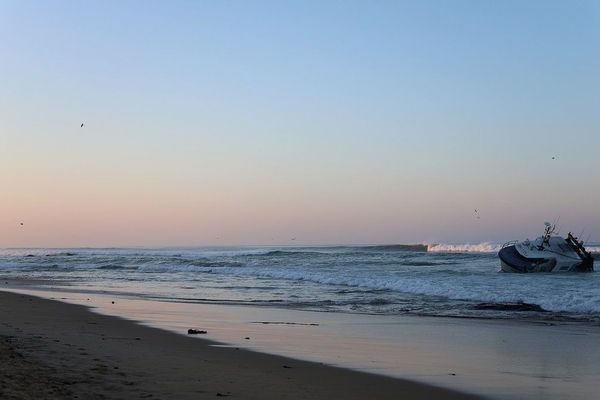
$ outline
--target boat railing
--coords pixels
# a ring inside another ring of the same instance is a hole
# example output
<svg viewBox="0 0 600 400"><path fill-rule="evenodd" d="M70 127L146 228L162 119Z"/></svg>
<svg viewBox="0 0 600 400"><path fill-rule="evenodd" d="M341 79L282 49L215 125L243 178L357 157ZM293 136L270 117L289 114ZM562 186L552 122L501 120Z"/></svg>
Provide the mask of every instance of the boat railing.
<svg viewBox="0 0 600 400"><path fill-rule="evenodd" d="M508 242L507 242L503 244L501 248L504 248L509 246L514 245L518 243L518 240L513 240Z"/></svg>

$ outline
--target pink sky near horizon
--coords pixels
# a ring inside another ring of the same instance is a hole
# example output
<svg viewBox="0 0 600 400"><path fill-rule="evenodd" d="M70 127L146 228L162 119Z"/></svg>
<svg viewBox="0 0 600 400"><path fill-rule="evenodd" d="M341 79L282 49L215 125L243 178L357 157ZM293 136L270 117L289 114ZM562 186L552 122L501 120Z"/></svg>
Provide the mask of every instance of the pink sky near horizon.
<svg viewBox="0 0 600 400"><path fill-rule="evenodd" d="M178 2L30 2L25 0L0 2L0 160L0 247L81 247L433 243L498 242L535 236L543 229L543 223L560 217L561 233L586 231L593 241L600 241L600 186L597 177L600 166L600 52L600 9L596 2L416 2Z"/></svg>
<svg viewBox="0 0 600 400"><path fill-rule="evenodd" d="M521 170L520 155L483 152L453 154L452 145L457 139L452 137L435 142L422 141L405 146L402 139L387 141L377 136L330 143L326 136L306 142L292 135L279 140L256 133L254 137L206 138L200 129L193 134L160 136L160 129L144 126L147 136L138 130L125 136L118 125L96 126L91 122L82 129L66 120L46 127L52 135L39 135L37 125L26 122L0 137L0 181L3 187L0 202L0 247L81 247L244 245L359 244L392 243L465 243L498 242L532 236L541 231L544 221L560 217L563 230L586 231L597 241L600 215L596 210L600 189L584 181L564 179L566 165L574 176L584 176L596 160L577 160L564 152L560 160L539 159L539 170ZM478 208L480 219L475 218L474 209ZM575 195L585 189L588 195ZM556 176L562 180L556 187Z"/></svg>
<svg viewBox="0 0 600 400"><path fill-rule="evenodd" d="M470 193L452 190L453 182L446 183L427 180L430 184L416 185L408 179L396 179L394 187L384 180L364 184L357 191L351 178L330 184L299 185L297 181L284 182L266 177L255 177L257 181L243 184L230 180L222 181L169 179L108 177L98 179L35 175L3 185L5 192L0 210L0 247L82 247L244 245L359 244L386 243L450 243L500 241L537 234L553 207L560 207L559 202L547 203L539 209L528 208L527 200L515 197L499 198L492 192L473 201ZM562 223L577 225L578 214L563 206ZM474 204L478 206L480 218L476 219L473 210ZM511 223L507 224L506 215L510 215ZM589 200L586 207L594 207Z"/></svg>

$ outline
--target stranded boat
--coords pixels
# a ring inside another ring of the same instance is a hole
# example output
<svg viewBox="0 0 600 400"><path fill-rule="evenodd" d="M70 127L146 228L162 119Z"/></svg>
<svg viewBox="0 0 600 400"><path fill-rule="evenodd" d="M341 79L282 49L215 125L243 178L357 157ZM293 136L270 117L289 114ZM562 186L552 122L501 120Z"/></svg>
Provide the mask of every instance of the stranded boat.
<svg viewBox="0 0 600 400"><path fill-rule="evenodd" d="M508 272L528 273L533 272L592 272L594 259L591 254L584 248L583 243L569 232L566 238L551 235L556 231L556 226L546 222L544 235L532 241L528 239L524 241L514 241L504 244L498 254L501 261L501 271Z"/></svg>

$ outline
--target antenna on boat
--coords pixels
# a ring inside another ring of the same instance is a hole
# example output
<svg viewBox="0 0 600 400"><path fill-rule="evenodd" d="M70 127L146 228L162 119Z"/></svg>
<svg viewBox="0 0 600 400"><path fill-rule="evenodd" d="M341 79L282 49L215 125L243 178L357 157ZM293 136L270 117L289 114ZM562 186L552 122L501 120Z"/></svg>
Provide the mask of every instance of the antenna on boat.
<svg viewBox="0 0 600 400"><path fill-rule="evenodd" d="M544 224L546 228L545 229L545 236L549 236L550 235L556 231L556 223L552 224L549 222L545 222Z"/></svg>
<svg viewBox="0 0 600 400"><path fill-rule="evenodd" d="M545 228L544 232L544 236L542 238L542 242L538 247L539 250L543 250L545 244L549 245L549 239L551 235L556 229L556 224L552 224L548 222L544 222Z"/></svg>

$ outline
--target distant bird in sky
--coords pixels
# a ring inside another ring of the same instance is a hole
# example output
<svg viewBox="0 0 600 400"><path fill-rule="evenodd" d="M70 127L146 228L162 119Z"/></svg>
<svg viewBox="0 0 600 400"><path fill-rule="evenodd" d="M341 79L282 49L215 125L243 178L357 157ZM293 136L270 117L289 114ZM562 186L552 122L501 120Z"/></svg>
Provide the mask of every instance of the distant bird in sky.
<svg viewBox="0 0 600 400"><path fill-rule="evenodd" d="M84 127L84 123L81 123L80 127L82 127L80 128Z"/></svg>
<svg viewBox="0 0 600 400"><path fill-rule="evenodd" d="M558 159L558 157L556 156L552 156L552 160Z"/></svg>
<svg viewBox="0 0 600 400"><path fill-rule="evenodd" d="M476 219L480 219L479 213L478 209L474 209L474 215Z"/></svg>
<svg viewBox="0 0 600 400"><path fill-rule="evenodd" d="M296 239L296 237L294 237L289 240L295 241Z"/></svg>
<svg viewBox="0 0 600 400"><path fill-rule="evenodd" d="M24 223L22 222L20 222L20 226L24 226Z"/></svg>

